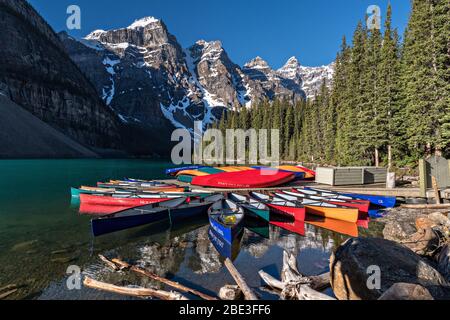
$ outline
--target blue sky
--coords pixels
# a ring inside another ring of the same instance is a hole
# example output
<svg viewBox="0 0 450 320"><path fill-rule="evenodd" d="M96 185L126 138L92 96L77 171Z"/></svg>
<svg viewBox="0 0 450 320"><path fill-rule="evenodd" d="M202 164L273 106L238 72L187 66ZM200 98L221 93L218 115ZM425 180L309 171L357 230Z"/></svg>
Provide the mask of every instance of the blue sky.
<svg viewBox="0 0 450 320"><path fill-rule="evenodd" d="M82 11L82 29L68 32L76 37L81 37L96 29L113 29L127 26L137 19L146 16L152 16L162 19L168 27L170 32L175 35L183 47L188 47L198 40L221 40L231 59L241 65L258 55L267 60L272 67L280 68L290 56L296 56L304 66L313 66L327 64L334 60L344 34L350 39L358 21L363 19L369 5L380 5L383 17L389 0L280 0L276 1L262 0L121 0L28 0L52 26L57 31L66 30L67 7L72 4L79 5ZM393 23L402 33L406 26L410 11L410 0L393 0Z"/></svg>

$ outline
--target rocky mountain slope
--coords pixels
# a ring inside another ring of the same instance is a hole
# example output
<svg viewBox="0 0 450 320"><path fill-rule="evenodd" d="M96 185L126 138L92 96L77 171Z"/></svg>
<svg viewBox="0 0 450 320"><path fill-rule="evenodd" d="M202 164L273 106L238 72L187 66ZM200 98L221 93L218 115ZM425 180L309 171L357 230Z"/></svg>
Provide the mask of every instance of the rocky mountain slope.
<svg viewBox="0 0 450 320"><path fill-rule="evenodd" d="M21 107L17 105L5 96L0 93L0 159L9 158L45 158L49 157L54 158L96 158L100 157L92 151L73 140L36 117Z"/></svg>
<svg viewBox="0 0 450 320"><path fill-rule="evenodd" d="M0 0L0 53L0 85L3 93L19 106L25 109L45 123L87 146L98 148L115 148L121 146L119 131L120 123L114 113L106 107L99 97L96 90L79 69L76 64L71 61L58 37L51 28L25 0Z"/></svg>
<svg viewBox="0 0 450 320"><path fill-rule="evenodd" d="M64 33L59 34L67 51L73 60L94 84L98 94L119 116L124 123L145 128L163 128L169 120L173 127L193 129L193 121L202 121L205 127L218 119L223 112L224 108L231 109L249 108L258 101L279 98L294 102L307 97L313 97L315 91L322 81L322 77L331 77L331 67L324 67L329 73L319 68L310 69L301 66L295 58L291 58L285 66L279 70L274 70L262 59L258 57L241 67L232 62L220 41L199 41L187 49L183 49L161 20L151 17L147 17L136 21L126 28L106 31L97 29L83 39L77 40Z"/></svg>

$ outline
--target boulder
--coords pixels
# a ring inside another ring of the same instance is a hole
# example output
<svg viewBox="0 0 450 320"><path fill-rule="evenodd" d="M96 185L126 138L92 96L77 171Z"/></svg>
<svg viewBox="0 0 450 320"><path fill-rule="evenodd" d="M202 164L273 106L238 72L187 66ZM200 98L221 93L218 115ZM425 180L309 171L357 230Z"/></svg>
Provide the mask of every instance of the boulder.
<svg viewBox="0 0 450 320"><path fill-rule="evenodd" d="M450 220L448 216L444 213L439 212L435 212L428 215L428 219L432 221L435 225L440 226L447 229L448 231L450 228Z"/></svg>
<svg viewBox="0 0 450 320"><path fill-rule="evenodd" d="M425 260L404 246L391 241L375 238L355 238L350 239L337 249L331 258L330 263L331 284L337 298L341 300L377 300L396 283L407 283L420 285L428 289L434 299L450 299L450 285L444 277L432 266ZM373 289L369 288L374 276L373 270L380 269L379 280L379 287Z"/></svg>
<svg viewBox="0 0 450 320"><path fill-rule="evenodd" d="M425 288L421 286L416 284L402 283L395 284L380 297L379 300L434 300L429 291Z"/></svg>
<svg viewBox="0 0 450 320"><path fill-rule="evenodd" d="M438 256L438 269L445 278L446 276L447 281L450 281L450 245L446 244L441 251Z"/></svg>

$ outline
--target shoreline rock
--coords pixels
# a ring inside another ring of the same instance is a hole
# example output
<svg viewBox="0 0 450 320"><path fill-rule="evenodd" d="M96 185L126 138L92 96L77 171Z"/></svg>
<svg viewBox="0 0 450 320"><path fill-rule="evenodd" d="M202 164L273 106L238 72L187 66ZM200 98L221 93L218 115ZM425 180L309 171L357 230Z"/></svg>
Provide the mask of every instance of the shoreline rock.
<svg viewBox="0 0 450 320"><path fill-rule="evenodd" d="M406 247L395 242L377 238L354 238L347 241L332 254L330 261L331 283L336 297L340 300L377 300L396 283L405 283L421 285L428 290L433 298L438 300L445 299L450 299L450 286L445 277L438 272L430 263ZM369 289L368 284L374 274L370 269L379 268L379 288Z"/></svg>

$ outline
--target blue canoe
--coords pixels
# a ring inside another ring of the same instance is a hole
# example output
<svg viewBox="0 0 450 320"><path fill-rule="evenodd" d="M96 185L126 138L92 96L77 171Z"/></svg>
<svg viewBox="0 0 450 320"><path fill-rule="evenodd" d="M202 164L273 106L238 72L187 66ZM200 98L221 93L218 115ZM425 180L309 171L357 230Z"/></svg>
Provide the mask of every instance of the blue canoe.
<svg viewBox="0 0 450 320"><path fill-rule="evenodd" d="M296 179L294 181L300 180L304 180L305 178L305 173L303 172L296 172L285 170L280 169L276 168L260 166L253 166L252 169L261 170L276 170L282 172L286 172L294 174Z"/></svg>
<svg viewBox="0 0 450 320"><path fill-rule="evenodd" d="M180 172L180 171L191 170L197 170L205 167L206 166L193 165L195 166L190 166L178 168L167 169L165 172L166 175L173 176Z"/></svg>
<svg viewBox="0 0 450 320"><path fill-rule="evenodd" d="M213 245L216 250L217 250L221 257L231 259L229 260L234 261L238 256L240 252L242 239L244 234L243 230L236 238L234 238L231 244L226 241L210 226L208 234L209 239Z"/></svg>
<svg viewBox="0 0 450 320"><path fill-rule="evenodd" d="M239 206L235 203L229 200L222 200L213 204L208 211L209 215L209 219L211 228L226 242L231 245L236 237L242 232L244 224L244 212L243 208ZM233 222L228 222L233 220Z"/></svg>
<svg viewBox="0 0 450 320"><path fill-rule="evenodd" d="M336 194L353 198L355 199L364 200L370 201L371 204L377 206L387 208L394 208L396 204L397 200L396 197L384 196L373 195L355 194L348 193L334 192L329 190L325 190L317 189L309 187L305 187L305 189L310 190L329 193Z"/></svg>

